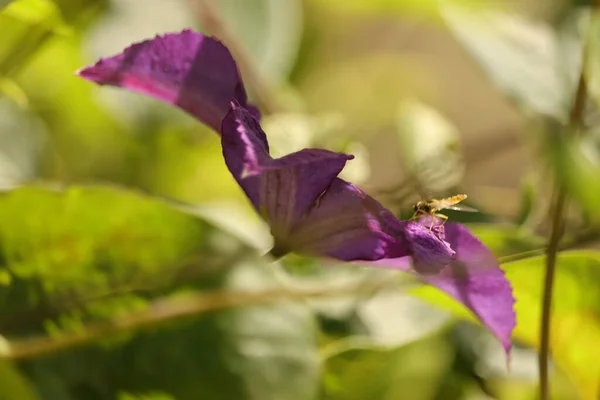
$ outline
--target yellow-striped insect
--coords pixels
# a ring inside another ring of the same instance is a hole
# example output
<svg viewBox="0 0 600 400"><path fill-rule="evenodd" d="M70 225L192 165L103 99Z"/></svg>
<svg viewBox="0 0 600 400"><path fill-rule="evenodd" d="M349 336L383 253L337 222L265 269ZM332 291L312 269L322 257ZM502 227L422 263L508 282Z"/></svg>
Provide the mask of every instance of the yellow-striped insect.
<svg viewBox="0 0 600 400"><path fill-rule="evenodd" d="M449 209L468 212L479 212L475 209L467 206L457 204L467 199L467 194L460 194L442 199L436 199L422 200L416 203L413 207L414 213L411 219L415 220L424 215L428 215L432 217L430 229L432 229L435 221L434 217L438 217L443 220L442 225L447 221L448 217L446 215L438 213L440 210Z"/></svg>

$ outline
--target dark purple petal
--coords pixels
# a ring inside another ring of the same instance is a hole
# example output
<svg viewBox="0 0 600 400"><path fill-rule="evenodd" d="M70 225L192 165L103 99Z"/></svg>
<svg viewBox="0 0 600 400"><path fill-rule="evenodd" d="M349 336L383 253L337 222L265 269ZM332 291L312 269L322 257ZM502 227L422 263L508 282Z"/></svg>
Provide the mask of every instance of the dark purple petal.
<svg viewBox="0 0 600 400"><path fill-rule="evenodd" d="M516 317L514 309L515 300L512 294L512 288L498 262L490 250L473 235L463 225L455 223L448 223L444 225L446 238L450 246L456 253L454 260L437 274L420 274L415 264L411 262L409 257L395 258L389 258L367 263L362 262L358 264L398 269L414 273L426 282L438 288L457 300L470 309L487 328L499 339L508 354L511 344L511 334L516 324ZM407 230L414 229L410 228L407 223ZM423 227L427 232L429 227ZM411 266L415 266L414 271Z"/></svg>
<svg viewBox="0 0 600 400"><path fill-rule="evenodd" d="M408 248L403 236L404 224L378 202L354 185L337 178L335 178L327 190L294 231L292 237L292 245L295 252L310 255L325 256L345 261L360 260L374 260L386 257L400 257L408 255Z"/></svg>
<svg viewBox="0 0 600 400"><path fill-rule="evenodd" d="M410 222L406 225L405 236L410 245L412 255L413 267L418 274L426 275L437 274L447 265L453 261L456 253L447 242L442 241L436 232L429 229L429 227L419 222ZM438 232L444 228L438 227Z"/></svg>
<svg viewBox="0 0 600 400"><path fill-rule="evenodd" d="M258 123L248 111L233 102L231 111L223 121L222 132L222 144L225 161L232 174L245 191L256 208L269 223L273 234L280 245L287 241L289 234L293 228L309 210L343 168L347 160L351 160L353 156L320 149L306 149L275 160L270 157L265 134Z"/></svg>
<svg viewBox="0 0 600 400"><path fill-rule="evenodd" d="M189 30L185 30L180 33L171 33L131 45L121 53L111 57L99 60L96 64L78 71L79 76L100 84L121 87L156 98L164 102L178 106L219 132L221 126L221 122L227 113L232 99L247 107L247 97L235 62L227 48L217 40ZM251 110L257 116L257 110Z"/></svg>

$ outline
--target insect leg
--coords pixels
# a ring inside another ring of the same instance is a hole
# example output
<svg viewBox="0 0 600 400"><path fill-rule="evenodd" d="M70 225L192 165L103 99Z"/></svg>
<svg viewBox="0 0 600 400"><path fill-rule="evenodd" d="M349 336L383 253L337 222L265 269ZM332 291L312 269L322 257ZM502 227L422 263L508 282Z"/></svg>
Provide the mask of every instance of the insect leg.
<svg viewBox="0 0 600 400"><path fill-rule="evenodd" d="M440 223L440 227L441 227L447 222L448 218L449 217L443 214L437 213L436 216L437 216L441 219L443 220L441 224Z"/></svg>

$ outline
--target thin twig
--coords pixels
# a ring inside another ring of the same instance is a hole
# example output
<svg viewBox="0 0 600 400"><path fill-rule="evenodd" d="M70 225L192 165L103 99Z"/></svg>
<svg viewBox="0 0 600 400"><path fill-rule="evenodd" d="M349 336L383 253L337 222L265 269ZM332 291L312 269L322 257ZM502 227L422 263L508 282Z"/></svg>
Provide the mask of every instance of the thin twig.
<svg viewBox="0 0 600 400"><path fill-rule="evenodd" d="M208 32L220 40L228 47L241 71L244 81L249 89L255 96L259 107L264 114L271 114L279 110L275 97L270 89L268 84L256 67L247 51L239 43L233 36L215 6L212 0L189 0L190 5L195 14L198 21Z"/></svg>
<svg viewBox="0 0 600 400"><path fill-rule="evenodd" d="M542 309L540 333L540 348L538 360L540 379L540 400L550 400L550 391L548 367L550 352L550 342L551 320L552 299L557 256L560 246L560 242L563 234L565 221L565 212L567 200L567 195L564 187L561 183L557 183L554 192L554 196L551 215L551 231L546 254L546 261L544 282L542 304ZM570 115L568 130L578 130L583 120L583 115L587 94L583 70L580 76L574 103Z"/></svg>
<svg viewBox="0 0 600 400"><path fill-rule="evenodd" d="M174 298L164 298L154 301L146 310L133 312L110 320L90 324L81 331L64 333L54 337L45 336L16 342L0 343L0 359L22 360L56 352L91 343L122 332L138 331L155 327L179 319L204 313L239 307L255 306L288 300L301 300L319 298L332 298L393 288L398 289L399 283L387 278L373 282L360 282L342 286L333 287L329 286L325 287L304 289L287 287L270 289L258 292L240 291L220 291L197 293Z"/></svg>

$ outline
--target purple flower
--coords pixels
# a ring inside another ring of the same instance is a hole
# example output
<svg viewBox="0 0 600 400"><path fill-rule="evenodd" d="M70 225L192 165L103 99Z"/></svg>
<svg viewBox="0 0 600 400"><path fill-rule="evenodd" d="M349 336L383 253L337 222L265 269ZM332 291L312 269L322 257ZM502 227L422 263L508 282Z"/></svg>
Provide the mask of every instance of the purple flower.
<svg viewBox="0 0 600 400"><path fill-rule="evenodd" d="M429 216L417 221L400 221L377 201L352 184L336 177L353 156L320 149L307 149L276 159L270 157L267 137L260 126L258 110L247 104L247 97L236 65L229 51L218 40L187 30L177 34L168 34L130 46L122 53L100 61L94 65L79 71L79 75L100 84L121 87L151 96L185 110L220 133L224 158L228 168L257 211L269 225L275 241L271 255L282 256L289 252L408 271L445 292L469 308L500 340L507 352L510 348L510 335L515 325L514 300L510 285L492 253L462 225L449 222L442 227L436 220L431 230Z"/></svg>

